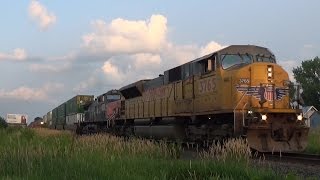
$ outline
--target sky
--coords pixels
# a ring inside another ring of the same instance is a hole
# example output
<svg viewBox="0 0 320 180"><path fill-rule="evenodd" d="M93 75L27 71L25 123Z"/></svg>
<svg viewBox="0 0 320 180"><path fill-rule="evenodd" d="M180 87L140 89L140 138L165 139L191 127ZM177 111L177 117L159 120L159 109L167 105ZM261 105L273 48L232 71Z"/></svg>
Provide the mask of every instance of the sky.
<svg viewBox="0 0 320 180"><path fill-rule="evenodd" d="M93 0L89 1L63 0L24 0L20 1L2 0L0 7L0 71L0 116L5 117L7 113L21 113L29 115L29 122L38 116L42 116L50 110L76 95L81 94L99 95L111 89L116 89L140 79L152 78L161 74L166 70L232 44L250 44L267 47L274 53L279 64L287 70L292 78L292 68L299 66L303 60L308 60L320 55L320 15L318 11L320 1L314 0L303 1L295 0L273 0L265 1L245 0L239 1L235 0L217 1L210 0L188 1L177 0L173 1L168 0L138 1L127 0L113 1Z"/></svg>

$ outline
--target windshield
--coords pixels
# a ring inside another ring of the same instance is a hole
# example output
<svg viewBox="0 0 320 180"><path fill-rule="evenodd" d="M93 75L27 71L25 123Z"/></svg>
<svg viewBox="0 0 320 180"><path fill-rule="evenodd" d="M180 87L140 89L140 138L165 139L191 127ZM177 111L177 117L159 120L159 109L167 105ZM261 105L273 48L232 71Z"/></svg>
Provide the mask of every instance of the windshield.
<svg viewBox="0 0 320 180"><path fill-rule="evenodd" d="M227 69L233 67L252 63L252 55L246 54L223 54L225 55L221 55L222 65L223 69Z"/></svg>
<svg viewBox="0 0 320 180"><path fill-rule="evenodd" d="M256 62L268 62L275 63L275 58L272 56L268 56L261 54L263 55L260 54L256 56Z"/></svg>
<svg viewBox="0 0 320 180"><path fill-rule="evenodd" d="M107 100L119 100L120 99L120 95L107 95Z"/></svg>

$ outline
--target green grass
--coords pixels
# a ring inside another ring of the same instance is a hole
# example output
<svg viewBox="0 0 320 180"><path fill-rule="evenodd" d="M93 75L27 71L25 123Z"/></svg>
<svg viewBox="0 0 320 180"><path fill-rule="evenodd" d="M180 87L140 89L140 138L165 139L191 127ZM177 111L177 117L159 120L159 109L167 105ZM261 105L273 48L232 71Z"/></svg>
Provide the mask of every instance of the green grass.
<svg viewBox="0 0 320 180"><path fill-rule="evenodd" d="M135 139L126 140L106 135L100 135L77 137L67 132L61 133L54 133L43 131L38 132L28 129L8 129L6 130L0 130L0 178L3 179L149 179L256 179L284 179L286 176L276 175L271 170L260 169L250 166L246 158L234 159L238 156L230 156L233 158L223 158L223 160L218 160L207 154L205 158L191 161L189 160L178 159L182 149L178 146Z"/></svg>
<svg viewBox="0 0 320 180"><path fill-rule="evenodd" d="M308 144L306 149L306 153L316 154L320 154L320 128L315 128L317 129L311 129L309 133L308 140Z"/></svg>

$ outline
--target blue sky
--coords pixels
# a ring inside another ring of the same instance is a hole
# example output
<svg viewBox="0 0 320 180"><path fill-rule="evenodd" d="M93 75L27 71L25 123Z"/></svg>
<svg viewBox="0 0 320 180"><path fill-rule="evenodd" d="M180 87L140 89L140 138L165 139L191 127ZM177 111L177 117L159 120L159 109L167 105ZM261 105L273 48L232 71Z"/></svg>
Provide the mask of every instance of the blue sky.
<svg viewBox="0 0 320 180"><path fill-rule="evenodd" d="M6 113L28 113L31 119L44 114L54 107L76 94L100 94L111 88L118 88L141 78L149 78L155 76L164 70L192 59L221 47L233 44L253 44L267 47L274 52L280 64L290 71L294 67L298 66L302 60L310 59L320 54L320 25L319 21L320 16L317 12L320 2L315 0L305 1L290 0L282 1L260 1L248 0L238 1L234 0L226 1L171 1L167 0L157 1L104 1L100 0L82 1L71 0L67 1L32 0L16 1L3 0L0 9L0 22L2 23L0 33L0 58L1 70L0 83L0 115L5 116Z"/></svg>

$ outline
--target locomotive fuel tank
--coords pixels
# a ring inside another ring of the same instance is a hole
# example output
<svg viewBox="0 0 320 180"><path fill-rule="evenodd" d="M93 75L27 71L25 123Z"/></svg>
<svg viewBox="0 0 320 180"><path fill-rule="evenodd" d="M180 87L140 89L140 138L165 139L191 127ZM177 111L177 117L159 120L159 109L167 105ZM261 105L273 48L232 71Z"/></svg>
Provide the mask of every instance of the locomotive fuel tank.
<svg viewBox="0 0 320 180"><path fill-rule="evenodd" d="M140 137L158 139L177 140L184 140L186 136L185 135L185 131L183 127L178 125L157 125L155 126L136 126L134 127L135 135Z"/></svg>

